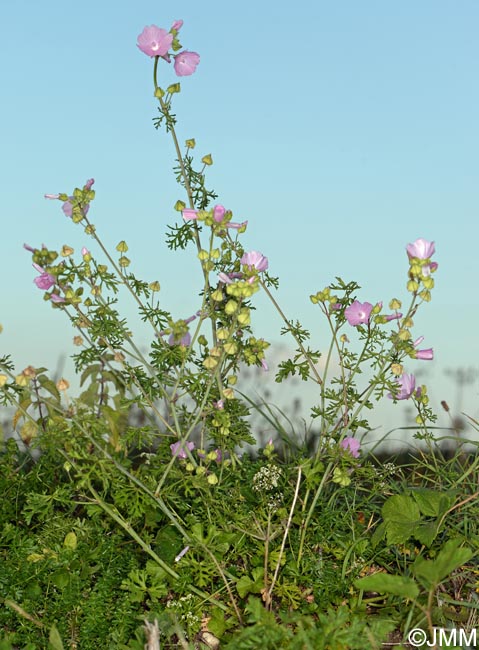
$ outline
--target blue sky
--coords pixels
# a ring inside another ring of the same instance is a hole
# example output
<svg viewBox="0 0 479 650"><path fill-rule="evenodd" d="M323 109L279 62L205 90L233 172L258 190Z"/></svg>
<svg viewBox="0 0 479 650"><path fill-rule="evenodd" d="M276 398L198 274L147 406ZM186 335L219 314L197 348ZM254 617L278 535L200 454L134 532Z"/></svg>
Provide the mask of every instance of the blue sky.
<svg viewBox="0 0 479 650"><path fill-rule="evenodd" d="M3 247L1 351L11 352L20 369L29 363L54 367L60 353L71 354L71 327L41 299L23 242L59 248L66 243L78 249L91 243L61 212L59 204L43 200L44 192L69 191L93 175L98 196L90 213L103 240L111 246L126 238L137 276L161 281L164 306L185 317L197 307L193 287L201 281L194 258L169 253L163 243L166 224L174 223L173 203L182 196L170 172L174 154L170 140L151 126L157 109L152 93L152 61L136 48L136 38L146 24L168 27L182 17L181 43L202 56L196 74L182 81L182 91L175 104L180 139L196 138L198 155L211 152L215 160L208 181L238 221L249 220L245 244L269 256L271 273L280 276L279 300L289 317L302 319L321 347L327 330L307 298L338 275L361 283L360 300L388 302L394 296L407 301L405 245L418 237L436 241L438 268L432 302L417 315L415 333L426 336L425 347L434 346L435 360L426 367L433 401L444 399L478 417L478 380L467 386L462 403L446 370L479 367L478 313L479 123L479 45L477 39L479 4L474 0L404 0L400 3L368 0L237 3L185 0L177 11L171 3L45 0L20 0L0 6L2 100L0 110ZM260 298L256 318L258 335L278 342L281 322ZM162 83L177 81L170 66L164 65Z"/></svg>

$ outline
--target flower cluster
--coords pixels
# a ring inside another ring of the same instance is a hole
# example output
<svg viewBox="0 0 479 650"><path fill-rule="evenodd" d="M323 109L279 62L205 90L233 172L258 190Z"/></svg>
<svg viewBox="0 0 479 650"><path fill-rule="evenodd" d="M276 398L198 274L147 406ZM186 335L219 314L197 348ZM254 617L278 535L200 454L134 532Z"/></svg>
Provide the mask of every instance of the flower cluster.
<svg viewBox="0 0 479 650"><path fill-rule="evenodd" d="M142 52L151 57L158 57L170 63L173 56L174 60L174 69L177 76L188 76L194 73L200 61L200 57L198 53L186 50L181 51L177 54L171 54L170 47L174 52L181 48L177 36L183 24L183 20L177 20L173 24L169 32L162 28L157 27L156 25L146 26L138 37L137 42L137 46Z"/></svg>
<svg viewBox="0 0 479 650"><path fill-rule="evenodd" d="M177 441L176 443L172 443L170 446L172 456L173 456L179 459L187 459L187 450L191 452L195 447L195 442L186 441L188 442Z"/></svg>
<svg viewBox="0 0 479 650"><path fill-rule="evenodd" d="M268 463L268 464L260 468L253 477L253 490L259 492L268 492L273 490L278 487L279 480L282 474L282 470L278 466Z"/></svg>
<svg viewBox="0 0 479 650"><path fill-rule="evenodd" d="M341 447L346 450L355 458L359 458L360 448L360 441L355 438L351 437L345 437L341 442Z"/></svg>
<svg viewBox="0 0 479 650"><path fill-rule="evenodd" d="M439 265L435 262L431 262L431 258L435 251L435 247L434 242L430 242L424 239L420 238L407 246L407 252L410 264L409 275L409 281L406 288L412 293L417 294L423 301L430 301L431 297L430 291L434 286L434 281L431 276L437 269ZM423 290L419 291L422 284Z"/></svg>
<svg viewBox="0 0 479 650"><path fill-rule="evenodd" d="M240 222L231 222L232 214L231 210L227 210L221 205L216 205L210 210L197 210L189 208L185 208L181 210L184 221L197 221L204 222L205 225L213 227L214 231L218 234L226 232L225 229L231 229L236 230L240 233L243 233L246 229L248 221Z"/></svg>

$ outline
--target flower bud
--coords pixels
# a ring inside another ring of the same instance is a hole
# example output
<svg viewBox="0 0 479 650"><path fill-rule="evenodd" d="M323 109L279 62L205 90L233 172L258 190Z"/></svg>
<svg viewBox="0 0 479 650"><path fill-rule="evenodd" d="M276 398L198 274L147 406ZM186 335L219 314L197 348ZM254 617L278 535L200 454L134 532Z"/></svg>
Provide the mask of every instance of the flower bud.
<svg viewBox="0 0 479 650"><path fill-rule="evenodd" d="M172 84L167 87L167 93L171 94L178 93L181 91L181 87L179 82Z"/></svg>
<svg viewBox="0 0 479 650"><path fill-rule="evenodd" d="M237 311L238 307L238 303L234 300L229 300L226 304L224 309L226 314L228 315L232 315Z"/></svg>
<svg viewBox="0 0 479 650"><path fill-rule="evenodd" d="M201 160L205 165L211 165L213 164L213 160L211 154L208 154L204 156L203 157Z"/></svg>
<svg viewBox="0 0 479 650"><path fill-rule="evenodd" d="M398 334L398 338L402 341L408 341L411 337L411 333L406 329L401 329Z"/></svg>
<svg viewBox="0 0 479 650"><path fill-rule="evenodd" d="M428 302L431 300L431 294L429 290L425 289L419 293L419 296L423 301Z"/></svg>
<svg viewBox="0 0 479 650"><path fill-rule="evenodd" d="M177 200L174 207L175 211L181 212L186 208L186 204L182 201L181 200Z"/></svg>
<svg viewBox="0 0 479 650"><path fill-rule="evenodd" d="M403 366L402 365L398 363L395 363L391 365L391 369L392 373L396 376L400 376L403 374L404 370Z"/></svg>
<svg viewBox="0 0 479 650"><path fill-rule="evenodd" d="M221 289L216 289L216 290L212 292L211 296L212 300L216 301L217 302L221 302L223 299L223 293Z"/></svg>
<svg viewBox="0 0 479 650"><path fill-rule="evenodd" d="M208 356L203 362L203 366L208 370L214 370L218 364L218 360L212 357L212 356Z"/></svg>
<svg viewBox="0 0 479 650"><path fill-rule="evenodd" d="M238 350L238 346L236 342L232 341L225 343L223 347L227 355L232 355L236 354Z"/></svg>
<svg viewBox="0 0 479 650"><path fill-rule="evenodd" d="M59 391L66 391L70 386L69 382L66 379L62 378L56 383L56 386Z"/></svg>
<svg viewBox="0 0 479 650"><path fill-rule="evenodd" d="M433 288L434 286L434 280L431 276L427 276L429 277L423 278L423 284L425 288L429 290Z"/></svg>
<svg viewBox="0 0 479 650"><path fill-rule="evenodd" d="M125 241L121 240L116 247L116 250L119 252L123 253L128 251L128 247Z"/></svg>
<svg viewBox="0 0 479 650"><path fill-rule="evenodd" d="M237 317L238 323L243 327L250 324L251 320L250 311L248 308L242 308L240 312Z"/></svg>
<svg viewBox="0 0 479 650"><path fill-rule="evenodd" d="M65 245L62 248L61 253L62 257L67 257L73 254L74 253L74 249L69 246Z"/></svg>

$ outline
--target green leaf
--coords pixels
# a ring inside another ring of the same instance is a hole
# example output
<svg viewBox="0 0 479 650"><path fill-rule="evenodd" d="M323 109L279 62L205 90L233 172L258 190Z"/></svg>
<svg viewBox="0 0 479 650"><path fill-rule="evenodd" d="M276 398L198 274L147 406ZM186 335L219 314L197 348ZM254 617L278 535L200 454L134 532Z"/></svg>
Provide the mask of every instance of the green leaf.
<svg viewBox="0 0 479 650"><path fill-rule="evenodd" d="M236 588L241 598L245 597L247 593L260 593L262 588L264 587L264 569L261 567L256 567L253 571L253 578L246 575L239 579L236 584Z"/></svg>
<svg viewBox="0 0 479 650"><path fill-rule="evenodd" d="M416 582L411 578L403 576L385 574L380 572L357 580L353 584L359 589L381 593L387 593L403 597L412 600L416 599L419 593L419 588Z"/></svg>
<svg viewBox="0 0 479 650"><path fill-rule="evenodd" d="M71 532L66 535L63 543L64 547L68 548L70 550L75 550L77 547L77 537L75 533Z"/></svg>
<svg viewBox="0 0 479 650"><path fill-rule="evenodd" d="M49 638L49 647L53 648L53 650L65 650L59 633L54 623L50 629Z"/></svg>
<svg viewBox="0 0 479 650"><path fill-rule="evenodd" d="M56 386L55 382L50 379L44 375L40 375L38 378L39 382L44 389L51 394L58 400L60 400L60 394Z"/></svg>
<svg viewBox="0 0 479 650"><path fill-rule="evenodd" d="M463 541L459 538L455 538L447 541L434 559L428 560L421 557L417 558L413 566L413 571L416 576L424 580L431 585L437 585L455 570L470 560L474 553L470 548L461 546Z"/></svg>
<svg viewBox="0 0 479 650"><path fill-rule="evenodd" d="M418 505L422 514L426 516L437 517L449 509L453 501L452 495L425 488L418 488L411 491L412 496Z"/></svg>
<svg viewBox="0 0 479 650"><path fill-rule="evenodd" d="M386 530L386 536L388 544L398 544L405 543L412 535L417 524L420 523L420 510L413 498L406 495L394 495L385 502L382 508L382 513Z"/></svg>
<svg viewBox="0 0 479 650"><path fill-rule="evenodd" d="M415 526L413 530L412 535L422 544L427 547L431 546L438 532L438 527L440 520L438 521L431 521L422 523Z"/></svg>
<svg viewBox="0 0 479 650"><path fill-rule="evenodd" d="M59 589L63 589L69 585L70 581L70 576L67 570L63 569L56 570L51 576L51 580L54 585Z"/></svg>

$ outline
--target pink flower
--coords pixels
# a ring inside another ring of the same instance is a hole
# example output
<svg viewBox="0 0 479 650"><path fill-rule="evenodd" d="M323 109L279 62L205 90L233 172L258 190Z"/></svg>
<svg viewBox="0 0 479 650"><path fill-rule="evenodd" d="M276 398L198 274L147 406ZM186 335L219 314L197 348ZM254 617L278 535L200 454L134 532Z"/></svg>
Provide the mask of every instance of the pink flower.
<svg viewBox="0 0 479 650"><path fill-rule="evenodd" d="M213 217L214 221L219 223L222 222L226 211L224 207L221 205L216 205L213 209Z"/></svg>
<svg viewBox="0 0 479 650"><path fill-rule="evenodd" d="M62 303L66 302L66 299L58 294L52 293L50 296L50 298L51 302L56 303Z"/></svg>
<svg viewBox="0 0 479 650"><path fill-rule="evenodd" d="M430 348L428 349L416 350L414 358L415 358L419 360L433 360L433 350L434 349Z"/></svg>
<svg viewBox="0 0 479 650"><path fill-rule="evenodd" d="M386 315L384 317L387 323L393 320L400 319L404 316L403 315L401 312L397 312L396 314L392 314Z"/></svg>
<svg viewBox="0 0 479 650"><path fill-rule="evenodd" d="M256 251L252 251L244 254L241 259L240 263L246 266L250 269L254 269L259 272L265 271L268 267L268 259L261 253Z"/></svg>
<svg viewBox="0 0 479 650"><path fill-rule="evenodd" d="M183 20L175 20L170 29L170 31L176 30L174 31L178 32L180 30L183 24Z"/></svg>
<svg viewBox="0 0 479 650"><path fill-rule="evenodd" d="M229 275L224 272L220 272L218 275L218 279L225 284L232 284L233 282Z"/></svg>
<svg viewBox="0 0 479 650"><path fill-rule="evenodd" d="M71 217L72 217L73 211L73 207L72 203L73 197L69 197L69 200L63 203L62 208L63 211L66 216ZM87 204L83 209L83 214L86 216L89 210L89 204Z"/></svg>
<svg viewBox="0 0 479 650"><path fill-rule="evenodd" d="M86 190L90 190L93 185L95 181L93 178L87 180L85 185L84 188Z"/></svg>
<svg viewBox="0 0 479 650"><path fill-rule="evenodd" d="M171 334L168 340L168 343L170 346L175 345L179 345L183 347L188 347L191 343L191 336L189 332L186 333L186 334L182 336L179 340L175 338L175 334Z"/></svg>
<svg viewBox="0 0 479 650"><path fill-rule="evenodd" d="M433 348L428 348L430 349L415 350L412 356L419 360L433 360ZM415 349L424 340L424 336L420 336L413 344Z"/></svg>
<svg viewBox="0 0 479 650"><path fill-rule="evenodd" d="M37 249L33 248L28 245L24 243L23 246L26 250L33 253L37 251Z"/></svg>
<svg viewBox="0 0 479 650"><path fill-rule="evenodd" d="M265 359L262 359L261 361L261 365L263 369L265 372L269 371L269 367Z"/></svg>
<svg viewBox="0 0 479 650"><path fill-rule="evenodd" d="M409 258L415 258L423 260L430 258L434 254L435 250L434 242L430 242L424 239L420 238L416 240L411 244L408 244L406 248Z"/></svg>
<svg viewBox="0 0 479 650"><path fill-rule="evenodd" d="M173 35L165 30L154 25L144 27L142 33L138 36L137 45L141 51L151 57L158 56L165 56L168 52L173 40Z"/></svg>
<svg viewBox="0 0 479 650"><path fill-rule="evenodd" d="M198 219L198 213L196 210L192 209L183 209L182 211L182 215L185 221L194 220Z"/></svg>
<svg viewBox="0 0 479 650"><path fill-rule="evenodd" d="M230 223L226 224L226 227L230 229L234 229L238 230L241 229L245 229L248 223L248 221L245 221L240 223L236 222L228 222Z"/></svg>
<svg viewBox="0 0 479 650"><path fill-rule="evenodd" d="M35 263L34 262L33 266L40 274L40 276L34 279L34 282L38 288L44 290L48 291L56 282L56 278L51 274L45 271L42 267Z"/></svg>
<svg viewBox="0 0 479 650"><path fill-rule="evenodd" d="M353 326L356 326L360 324L368 324L373 306L373 305L367 302L361 304L359 301L355 300L350 306L345 309L344 314L349 324Z"/></svg>
<svg viewBox="0 0 479 650"><path fill-rule="evenodd" d="M396 384L397 384L399 388L398 392L394 394L390 393L388 395L389 398L396 400L402 400L409 399L413 393L415 389L415 376L411 374L404 373L401 377L396 380Z"/></svg>
<svg viewBox="0 0 479 650"><path fill-rule="evenodd" d="M53 200L59 199L59 194L44 194L44 198L48 199Z"/></svg>
<svg viewBox="0 0 479 650"><path fill-rule="evenodd" d="M195 447L195 442L185 442L179 441L175 443L172 443L170 446L172 456L182 459L187 459L187 454L186 449L192 451Z"/></svg>
<svg viewBox="0 0 479 650"><path fill-rule="evenodd" d="M355 438L351 437L345 437L341 442L341 446L345 449L349 451L354 458L358 458L359 456L360 445L360 441Z"/></svg>
<svg viewBox="0 0 479 650"><path fill-rule="evenodd" d="M197 53L188 51L186 50L175 56L174 68L177 76L187 76L192 74L195 72L196 68L200 61L200 57Z"/></svg>

